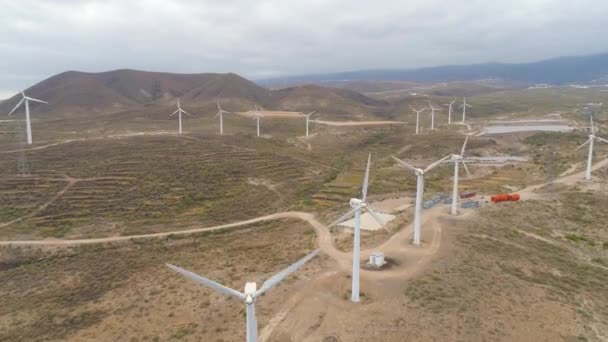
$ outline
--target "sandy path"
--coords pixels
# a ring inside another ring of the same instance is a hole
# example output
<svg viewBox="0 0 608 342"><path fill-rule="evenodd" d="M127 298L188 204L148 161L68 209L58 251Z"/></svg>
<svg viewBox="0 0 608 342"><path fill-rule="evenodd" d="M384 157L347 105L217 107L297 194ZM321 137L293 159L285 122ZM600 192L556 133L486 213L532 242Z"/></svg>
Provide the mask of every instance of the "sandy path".
<svg viewBox="0 0 608 342"><path fill-rule="evenodd" d="M334 121L314 120L310 120L311 123L321 124L331 126L362 126L383 125L406 124L405 122L397 121Z"/></svg>

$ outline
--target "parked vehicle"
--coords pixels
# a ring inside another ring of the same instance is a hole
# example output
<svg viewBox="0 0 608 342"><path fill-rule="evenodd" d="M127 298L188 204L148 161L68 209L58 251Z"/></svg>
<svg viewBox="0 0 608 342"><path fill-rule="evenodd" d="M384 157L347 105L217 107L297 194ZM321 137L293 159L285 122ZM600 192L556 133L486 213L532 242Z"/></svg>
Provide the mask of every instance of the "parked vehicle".
<svg viewBox="0 0 608 342"><path fill-rule="evenodd" d="M463 192L460 194L460 198L463 199L471 198L475 196L476 196L476 192L466 191L468 192Z"/></svg>
<svg viewBox="0 0 608 342"><path fill-rule="evenodd" d="M480 202L478 201L465 201L467 202L463 202L461 206L463 208L476 208L480 207Z"/></svg>
<svg viewBox="0 0 608 342"><path fill-rule="evenodd" d="M495 203L509 201L519 201L520 199L520 195L516 193L512 194L501 194L495 195L491 197L491 201Z"/></svg>

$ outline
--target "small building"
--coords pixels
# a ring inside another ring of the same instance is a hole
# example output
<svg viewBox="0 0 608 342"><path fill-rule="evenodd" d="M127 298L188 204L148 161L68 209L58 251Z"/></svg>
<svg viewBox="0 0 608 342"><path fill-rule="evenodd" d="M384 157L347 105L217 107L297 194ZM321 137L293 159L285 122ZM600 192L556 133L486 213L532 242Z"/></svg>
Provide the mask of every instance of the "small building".
<svg viewBox="0 0 608 342"><path fill-rule="evenodd" d="M385 265L386 263L384 258L384 254L381 252L375 252L371 254L370 253L368 265L369 264L375 267L379 268Z"/></svg>

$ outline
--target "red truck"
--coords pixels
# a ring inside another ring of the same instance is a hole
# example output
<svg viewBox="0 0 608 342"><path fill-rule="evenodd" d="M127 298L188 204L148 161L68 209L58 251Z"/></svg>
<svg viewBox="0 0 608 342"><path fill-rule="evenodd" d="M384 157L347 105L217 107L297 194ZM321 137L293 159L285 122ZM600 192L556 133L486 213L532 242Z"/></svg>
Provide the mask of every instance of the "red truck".
<svg viewBox="0 0 608 342"><path fill-rule="evenodd" d="M515 193L513 194L501 194L495 195L491 197L491 201L495 203L509 201L519 201L520 199L520 195Z"/></svg>

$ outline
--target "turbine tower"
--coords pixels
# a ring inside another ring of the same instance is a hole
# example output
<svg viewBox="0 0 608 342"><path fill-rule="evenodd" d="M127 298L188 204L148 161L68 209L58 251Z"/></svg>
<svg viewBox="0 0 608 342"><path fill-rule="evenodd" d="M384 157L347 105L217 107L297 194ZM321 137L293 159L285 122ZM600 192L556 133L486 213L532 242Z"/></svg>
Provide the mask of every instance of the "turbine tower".
<svg viewBox="0 0 608 342"><path fill-rule="evenodd" d="M464 159L464 154L468 140L468 136L467 136L461 149L461 154L454 154L450 157L454 164L454 173L453 188L451 214L456 216L458 213L458 192L459 170L459 164L461 163L470 178L470 173Z"/></svg>
<svg viewBox="0 0 608 342"><path fill-rule="evenodd" d="M463 111L462 122L464 123L466 120L466 108L468 107L472 108L472 106L466 103L466 97L463 97L463 104L459 106L462 107Z"/></svg>
<svg viewBox="0 0 608 342"><path fill-rule="evenodd" d="M230 114L230 112L226 111L224 111L221 107L218 99L216 99L216 101L218 109L216 116L217 118L219 115L220 123L220 135L223 135L223 114Z"/></svg>
<svg viewBox="0 0 608 342"><path fill-rule="evenodd" d="M362 199L352 198L349 203L352 209L329 226L329 228L349 218L354 214L355 216L355 222L353 248L352 278L351 301L356 303L360 301L359 285L360 255L360 246L361 214L364 208L381 226L384 226L384 222L370 206L367 202L367 193L371 155L370 153L368 160L362 187Z"/></svg>
<svg viewBox="0 0 608 342"><path fill-rule="evenodd" d="M298 261L264 282L261 288L257 290L257 284L254 282L249 282L245 284L244 292L242 292L226 287L214 281L181 268L170 264L166 264L169 268L198 283L226 295L231 296L245 303L246 307L246 342L257 342L257 322L255 312L255 303L258 297L259 297L274 287L287 277L299 269L307 262L319 253L319 248Z"/></svg>
<svg viewBox="0 0 608 342"><path fill-rule="evenodd" d="M451 118L453 110L453 104L454 104L456 100L452 100L449 104L444 104L444 106L448 106L448 125L451 125Z"/></svg>
<svg viewBox="0 0 608 342"><path fill-rule="evenodd" d="M595 136L596 131L593 119L593 117L590 118L591 128L590 126L591 132L588 140L577 148L577 150L583 147L589 143L589 148L585 178L587 180L591 180L592 163L594 142L596 140L606 143L608 143L608 140Z"/></svg>
<svg viewBox="0 0 608 342"><path fill-rule="evenodd" d="M27 141L28 145L31 145L33 141L32 140L31 121L30 116L29 101L37 102L47 104L49 103L47 102L29 97L25 95L24 91L21 91L22 98L19 102L8 115L12 115L24 102L25 104L26 123Z"/></svg>
<svg viewBox="0 0 608 342"><path fill-rule="evenodd" d="M255 117L257 129L257 137L261 136L260 135L260 118L264 116L259 112L259 110L257 106L255 108L255 113L256 111Z"/></svg>
<svg viewBox="0 0 608 342"><path fill-rule="evenodd" d="M419 121L420 113L422 113L425 109L426 111L426 106L419 110L416 109L411 106L408 107L415 112L416 112L416 134L420 133L419 132Z"/></svg>
<svg viewBox="0 0 608 342"><path fill-rule="evenodd" d="M306 137L309 137L309 127L310 117L317 111L313 111L305 115L306 117Z"/></svg>
<svg viewBox="0 0 608 342"><path fill-rule="evenodd" d="M417 190L415 204L414 229L413 244L418 246L420 245L421 227L421 216L422 202L424 187L424 175L439 165L446 160L452 156L449 155L431 164L424 170L415 167L393 156L392 158L402 166L414 172L417 177Z"/></svg>
<svg viewBox="0 0 608 342"><path fill-rule="evenodd" d="M172 116L178 113L178 123L179 121L178 127L179 125L178 131L181 136L182 132L182 113L187 114L185 115L191 116L190 114L181 108L180 100L178 97L177 101L177 105L178 109L169 116Z"/></svg>
<svg viewBox="0 0 608 342"><path fill-rule="evenodd" d="M429 105L431 109L431 130L433 130L435 129L434 125L435 111L440 111L443 109L434 107L432 103L430 102L429 101Z"/></svg>

